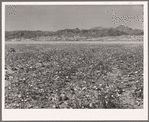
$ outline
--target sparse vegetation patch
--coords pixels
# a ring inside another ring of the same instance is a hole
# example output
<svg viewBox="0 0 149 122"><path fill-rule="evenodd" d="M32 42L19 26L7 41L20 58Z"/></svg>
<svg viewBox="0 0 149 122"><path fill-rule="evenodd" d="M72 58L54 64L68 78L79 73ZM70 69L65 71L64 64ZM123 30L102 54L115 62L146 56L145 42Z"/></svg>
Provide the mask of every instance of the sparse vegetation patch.
<svg viewBox="0 0 149 122"><path fill-rule="evenodd" d="M5 55L5 109L23 109L48 108L60 109L64 108L71 109L132 109L143 108L143 44L105 44L100 45L74 44L62 44L52 45L48 44L32 45L23 44L19 45L15 44L6 44Z"/></svg>

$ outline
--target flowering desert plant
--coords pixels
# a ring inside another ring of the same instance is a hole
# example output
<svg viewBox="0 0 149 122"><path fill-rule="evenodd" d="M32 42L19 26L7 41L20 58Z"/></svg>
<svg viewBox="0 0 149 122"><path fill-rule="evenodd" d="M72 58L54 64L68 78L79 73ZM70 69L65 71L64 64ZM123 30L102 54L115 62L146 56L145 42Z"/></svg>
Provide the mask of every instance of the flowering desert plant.
<svg viewBox="0 0 149 122"><path fill-rule="evenodd" d="M72 46L71 44L65 45L46 45L42 44L38 45L19 45L6 45L5 66L6 73L5 74L5 81L7 84L5 87L5 108L19 109L50 108L59 109L63 108L72 109L113 109L132 108L136 108L142 106L143 96L143 50L142 45L137 45L133 46L125 45L110 44L102 45L85 45L81 44ZM138 100L137 106L135 106L135 101ZM131 105L130 102L126 103L131 100ZM13 49L14 51L9 51Z"/></svg>

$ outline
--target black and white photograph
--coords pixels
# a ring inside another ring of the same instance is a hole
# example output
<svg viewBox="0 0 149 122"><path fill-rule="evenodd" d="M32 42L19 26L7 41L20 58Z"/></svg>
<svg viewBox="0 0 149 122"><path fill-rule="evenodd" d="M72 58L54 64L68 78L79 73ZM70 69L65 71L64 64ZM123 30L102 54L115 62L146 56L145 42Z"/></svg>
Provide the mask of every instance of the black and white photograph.
<svg viewBox="0 0 149 122"><path fill-rule="evenodd" d="M148 118L148 38L147 34L148 29L147 20L147 2L126 2L121 2L3 2L2 5L2 60L2 100L3 116L4 120L16 120L27 117L27 120L32 120L31 117L36 118L38 120L72 120L113 120L120 120L120 118L128 120L144 120ZM39 117L37 113L41 114Z"/></svg>

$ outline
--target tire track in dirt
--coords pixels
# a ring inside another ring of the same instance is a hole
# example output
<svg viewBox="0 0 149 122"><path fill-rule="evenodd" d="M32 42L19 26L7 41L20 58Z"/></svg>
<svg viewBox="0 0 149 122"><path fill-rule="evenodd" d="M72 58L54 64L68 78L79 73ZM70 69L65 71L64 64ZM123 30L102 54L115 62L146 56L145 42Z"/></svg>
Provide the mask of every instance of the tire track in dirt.
<svg viewBox="0 0 149 122"><path fill-rule="evenodd" d="M135 81L134 81L130 83L129 83L128 76L126 77L122 76L122 72L121 71L118 67L119 66L114 66L112 72L108 74L109 80L111 80L115 85L116 86L121 87L124 91L121 95L120 93L121 102L122 100L122 105L124 105L124 108L129 109L143 109L143 103L141 100L137 100L137 102L133 96L134 90L135 92L135 87L134 85ZM127 87L128 84L133 84L130 86L132 87ZM121 77L121 80L118 79L118 77Z"/></svg>

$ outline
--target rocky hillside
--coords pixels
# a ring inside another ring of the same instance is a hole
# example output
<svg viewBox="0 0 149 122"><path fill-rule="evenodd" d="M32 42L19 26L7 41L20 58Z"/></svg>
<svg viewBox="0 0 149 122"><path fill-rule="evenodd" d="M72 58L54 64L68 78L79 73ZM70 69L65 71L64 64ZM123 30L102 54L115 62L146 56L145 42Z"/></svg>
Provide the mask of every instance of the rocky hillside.
<svg viewBox="0 0 149 122"><path fill-rule="evenodd" d="M130 35L143 35L143 31L138 29L134 29L127 27L123 25L121 25L117 27L114 29L125 32Z"/></svg>
<svg viewBox="0 0 149 122"><path fill-rule="evenodd" d="M115 28L105 28L101 26L100 27L96 27L89 29L77 29L79 28L73 29L69 29L59 30L54 32L50 31L6 31L5 36L7 42L7 40L18 39L33 39L46 38L46 37L51 40L73 40L70 38L73 38L75 40L80 40L85 39L96 38L110 36L114 36L131 35L143 35L143 31L138 29L134 29L127 27L123 25L121 25Z"/></svg>

